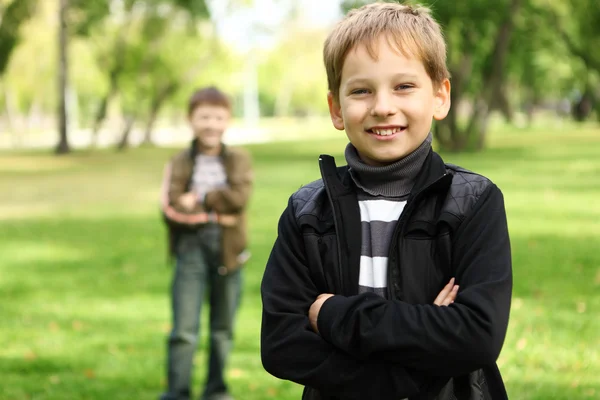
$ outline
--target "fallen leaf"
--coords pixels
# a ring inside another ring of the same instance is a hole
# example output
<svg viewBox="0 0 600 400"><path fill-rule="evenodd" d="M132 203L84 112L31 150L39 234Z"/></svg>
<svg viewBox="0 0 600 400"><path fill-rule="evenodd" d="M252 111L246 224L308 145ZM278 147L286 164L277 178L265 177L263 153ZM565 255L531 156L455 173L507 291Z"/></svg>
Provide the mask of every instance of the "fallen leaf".
<svg viewBox="0 0 600 400"><path fill-rule="evenodd" d="M83 325L81 321L75 320L72 323L72 328L76 331L80 331L83 327Z"/></svg>
<svg viewBox="0 0 600 400"><path fill-rule="evenodd" d="M518 350L522 350L526 347L527 343L527 340L525 338L521 338L517 343L517 348Z"/></svg>
<svg viewBox="0 0 600 400"><path fill-rule="evenodd" d="M537 307L534 311L534 312L536 316L540 316L544 314L544 311L542 307Z"/></svg>
<svg viewBox="0 0 600 400"><path fill-rule="evenodd" d="M516 310L518 310L522 307L523 303L523 300L520 298L514 298L512 308Z"/></svg>
<svg viewBox="0 0 600 400"><path fill-rule="evenodd" d="M584 313L586 310L586 303L584 302L578 302L577 305L577 312L580 313Z"/></svg>
<svg viewBox="0 0 600 400"><path fill-rule="evenodd" d="M267 390L267 394L272 397L276 396L277 394L277 390L274 388L268 388Z"/></svg>
<svg viewBox="0 0 600 400"><path fill-rule="evenodd" d="M37 354L34 352L30 350L29 350L24 354L24 358L27 360L33 360L37 359Z"/></svg>
<svg viewBox="0 0 600 400"><path fill-rule="evenodd" d="M572 381L570 386L572 387L570 388L577 388L579 385L579 381L577 380L573 381Z"/></svg>
<svg viewBox="0 0 600 400"><path fill-rule="evenodd" d="M84 373L85 375L88 379L92 379L95 378L95 372L91 369L86 369Z"/></svg>
<svg viewBox="0 0 600 400"><path fill-rule="evenodd" d="M50 383L55 384L56 384L60 383L60 379L59 376L55 375L51 375L49 378Z"/></svg>
<svg viewBox="0 0 600 400"><path fill-rule="evenodd" d="M60 330L60 326L55 321L51 321L48 325L49 330L53 332L55 332Z"/></svg>
<svg viewBox="0 0 600 400"><path fill-rule="evenodd" d="M233 368L235 369L231 369L229 375L234 378L239 378L243 376L244 374L244 373L241 369Z"/></svg>

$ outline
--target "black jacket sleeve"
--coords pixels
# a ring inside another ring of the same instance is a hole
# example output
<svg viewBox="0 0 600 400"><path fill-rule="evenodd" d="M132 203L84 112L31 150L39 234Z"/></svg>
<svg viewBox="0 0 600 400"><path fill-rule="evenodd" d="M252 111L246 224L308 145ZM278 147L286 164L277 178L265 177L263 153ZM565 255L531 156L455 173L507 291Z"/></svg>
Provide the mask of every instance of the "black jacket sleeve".
<svg viewBox="0 0 600 400"><path fill-rule="evenodd" d="M453 267L460 290L454 303L447 307L439 307L435 305L414 305L399 301L389 301L370 293L351 297L335 296L327 300L321 308L318 319L319 332L330 343L353 356L387 360L392 359L404 366L433 375L455 376L466 373L494 364L502 348L508 324L512 286L511 253L503 197L496 185L489 185L455 233L452 256Z"/></svg>
<svg viewBox="0 0 600 400"><path fill-rule="evenodd" d="M311 305L320 293L311 279L304 252L303 238L294 216L291 200L279 222L278 235L267 264L261 287L263 310L261 333L261 355L264 368L274 376L292 381L344 399L385 398L405 398L417 393L419 384L403 367L384 362L359 360L336 348L311 330L307 314Z"/></svg>

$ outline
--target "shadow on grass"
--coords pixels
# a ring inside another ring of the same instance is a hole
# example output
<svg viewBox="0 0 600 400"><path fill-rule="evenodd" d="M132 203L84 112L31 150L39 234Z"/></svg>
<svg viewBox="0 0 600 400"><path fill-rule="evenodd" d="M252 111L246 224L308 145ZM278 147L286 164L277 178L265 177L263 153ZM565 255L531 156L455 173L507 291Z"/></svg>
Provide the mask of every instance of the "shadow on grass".
<svg viewBox="0 0 600 400"><path fill-rule="evenodd" d="M78 366L71 361L61 361L56 359L42 358L32 359L16 358L2 357L0 360L0 375L5 376L9 374L17 374L23 376L46 376L51 374L74 371L72 370Z"/></svg>

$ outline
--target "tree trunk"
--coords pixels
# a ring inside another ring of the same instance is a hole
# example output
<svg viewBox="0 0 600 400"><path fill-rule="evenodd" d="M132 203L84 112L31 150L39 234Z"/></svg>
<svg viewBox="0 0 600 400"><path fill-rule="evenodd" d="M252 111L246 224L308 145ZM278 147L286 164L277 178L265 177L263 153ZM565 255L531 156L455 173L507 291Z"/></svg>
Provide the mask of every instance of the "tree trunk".
<svg viewBox="0 0 600 400"><path fill-rule="evenodd" d="M282 117L290 115L290 106L293 93L293 87L292 82L293 78L285 75L279 85L279 89L276 97L274 111L274 115L277 117Z"/></svg>
<svg viewBox="0 0 600 400"><path fill-rule="evenodd" d="M5 105L5 118L7 127L7 131L10 132L12 144L13 148L18 148L22 146L22 137L18 127L17 126L17 108L15 104L15 100L13 94L9 91L5 85L3 85L3 90Z"/></svg>
<svg viewBox="0 0 600 400"><path fill-rule="evenodd" d="M496 97L492 100L492 103L490 111L498 110L503 116L507 123L512 124L514 120L514 111L509 99L506 93L505 87L501 86L498 92Z"/></svg>
<svg viewBox="0 0 600 400"><path fill-rule="evenodd" d="M164 104L167 99L175 93L178 87L178 82L172 81L166 85L159 91L156 94L152 100L150 109L148 119L146 123L143 142L141 142L145 145L152 145L152 134L154 126L160 110Z"/></svg>
<svg viewBox="0 0 600 400"><path fill-rule="evenodd" d="M59 55L58 78L58 93L59 95L58 114L59 141L54 151L58 154L70 153L70 147L68 141L68 120L66 103L67 99L68 69L68 50L67 25L66 17L68 6L68 0L60 0L59 11Z"/></svg>
<svg viewBox="0 0 600 400"><path fill-rule="evenodd" d="M481 150L485 147L487 134L488 123L492 106L502 95L502 86L505 82L505 67L511 40L511 37L514 30L514 20L516 15L520 9L522 0L511 0L509 11L497 34L492 55L492 65L490 73L485 79L487 91L484 95L483 103L477 104L467 131L468 136L476 135L476 149Z"/></svg>
<svg viewBox="0 0 600 400"><path fill-rule="evenodd" d="M491 108L495 102L509 101L502 98L502 87L504 83L505 67L512 33L514 29L514 17L520 8L522 0L512 0L506 18L500 26L494 42L493 52L490 54L491 64L490 72L484 73L483 79L485 88L483 93L474 100L472 113L465 129L461 129L456 110L451 110L447 118L439 123L439 129L436 125L436 136L444 149L452 151L462 151L473 144L478 151L485 147L487 131ZM473 63L471 55L465 54L462 59L460 64L452 68L453 84L451 95L452 106L456 107L463 96L467 81L471 73ZM506 109L507 116L511 115L507 103L501 106Z"/></svg>
<svg viewBox="0 0 600 400"><path fill-rule="evenodd" d="M108 104L109 100L111 96L108 92L101 100L100 104L96 112L92 129L90 145L90 148L96 148L98 144L99 132L101 128L103 122L106 116Z"/></svg>
<svg viewBox="0 0 600 400"><path fill-rule="evenodd" d="M476 150L482 150L485 145L490 112L489 104L483 98L478 98L474 103L474 110L466 130L466 136L468 144L474 144Z"/></svg>
<svg viewBox="0 0 600 400"><path fill-rule="evenodd" d="M90 145L91 149L97 147L99 133L107 114L108 104L113 97L119 93L118 86L118 81L120 76L124 69L126 48L125 38L126 32L126 27L130 24L126 23L121 28L114 49L115 58L109 73L109 90L102 99L97 110L92 131L92 137Z"/></svg>
<svg viewBox="0 0 600 400"><path fill-rule="evenodd" d="M133 116L127 116L124 122L124 126L121 134L121 138L117 146L117 150L121 151L126 149L129 145L129 137L135 121L135 117Z"/></svg>
<svg viewBox="0 0 600 400"><path fill-rule="evenodd" d="M465 54L462 58L460 64L451 69L452 80L451 101L451 106L448 115L444 120L436 122L434 134L442 149L454 152L465 150L467 143L464 132L460 128L460 124L457 107L464 96L468 78L471 74L473 63L473 57L469 54Z"/></svg>

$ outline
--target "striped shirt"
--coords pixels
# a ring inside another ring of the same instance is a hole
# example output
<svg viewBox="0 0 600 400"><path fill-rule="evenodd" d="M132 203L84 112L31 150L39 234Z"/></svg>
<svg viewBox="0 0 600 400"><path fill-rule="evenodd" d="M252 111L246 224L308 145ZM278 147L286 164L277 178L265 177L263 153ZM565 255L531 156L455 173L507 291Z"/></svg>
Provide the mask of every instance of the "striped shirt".
<svg viewBox="0 0 600 400"><path fill-rule="evenodd" d="M393 234L417 175L421 168L431 148L432 135L430 133L422 144L412 153L390 165L380 167L370 166L362 161L358 152L352 144L348 145L345 152L346 159L350 168L350 175L359 189L358 198L361 221L361 251L359 281L359 293L372 292L387 298L388 256Z"/></svg>
<svg viewBox="0 0 600 400"><path fill-rule="evenodd" d="M361 250L359 284L359 293L374 292L383 297L387 297L387 274L388 258L390 243L398 220L406 204L406 196L398 198L375 196L362 192L358 194L361 221Z"/></svg>
<svg viewBox="0 0 600 400"><path fill-rule="evenodd" d="M224 166L220 156L210 156L202 154L198 154L195 159L191 188L197 195L199 202L203 202L206 195L209 191L225 188L227 185L227 178Z"/></svg>

